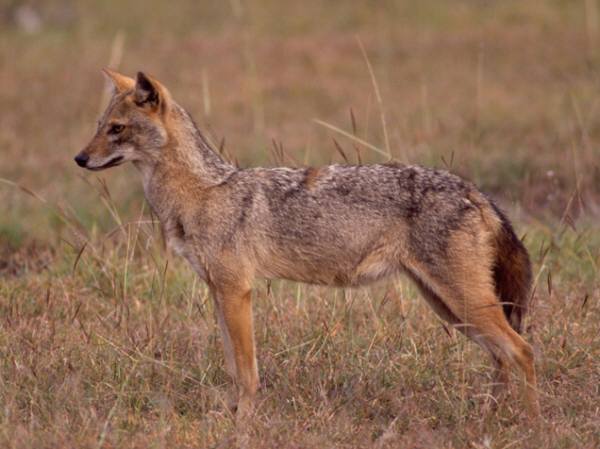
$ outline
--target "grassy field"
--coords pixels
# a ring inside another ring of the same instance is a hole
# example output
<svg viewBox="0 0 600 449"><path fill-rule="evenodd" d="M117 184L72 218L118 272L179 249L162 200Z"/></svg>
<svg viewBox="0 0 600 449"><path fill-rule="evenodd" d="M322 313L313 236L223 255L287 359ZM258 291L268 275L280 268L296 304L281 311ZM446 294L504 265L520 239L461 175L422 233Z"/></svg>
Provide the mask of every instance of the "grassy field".
<svg viewBox="0 0 600 449"><path fill-rule="evenodd" d="M600 81L600 4L595 1L433 0L330 2L305 1L141 2L49 0L33 8L39 24L32 29L23 24L20 2L0 2L0 448L142 448L231 447L235 420L225 406L228 385L208 291L183 262L167 255L143 198L137 172L129 166L98 174L81 172L71 159L92 135L105 97L100 69L108 64L132 75L141 68L162 80L226 154L241 166L385 161L373 146L400 161L447 168L476 182L508 211L533 258L536 287L526 337L535 347L543 418L538 429L526 423L517 387L494 415L483 412L491 384L491 364L483 351L443 324L420 299L414 287L401 278L368 289L337 290L277 281L255 285L255 314L261 389L250 447L269 448L594 448L600 446Z"/></svg>

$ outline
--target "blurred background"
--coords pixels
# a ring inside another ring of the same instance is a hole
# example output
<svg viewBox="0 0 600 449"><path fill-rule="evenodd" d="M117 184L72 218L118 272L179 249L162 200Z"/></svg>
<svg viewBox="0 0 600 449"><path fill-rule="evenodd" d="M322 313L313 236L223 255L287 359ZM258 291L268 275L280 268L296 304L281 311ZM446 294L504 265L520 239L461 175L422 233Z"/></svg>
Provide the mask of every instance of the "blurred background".
<svg viewBox="0 0 600 449"><path fill-rule="evenodd" d="M331 2L321 1L286 2L271 0L207 2L27 0L2 0L0 8L0 176L35 192L51 203L70 208L84 226L108 223L111 217L94 190L97 178L105 179L122 214L140 210L141 188L132 166L98 174L83 173L71 160L92 135L107 94L100 68L110 66L132 76L139 70L147 71L166 84L180 103L189 110L212 140L241 166L286 164L301 165L360 160L364 163L383 161L385 157L362 144L361 140L390 153L396 160L447 168L473 180L521 220L568 220L597 215L600 190L600 123L599 94L600 22L599 5L595 0L565 1L424 0ZM37 200L4 182L0 187L0 239L16 243L31 236L44 240L60 234L61 221Z"/></svg>

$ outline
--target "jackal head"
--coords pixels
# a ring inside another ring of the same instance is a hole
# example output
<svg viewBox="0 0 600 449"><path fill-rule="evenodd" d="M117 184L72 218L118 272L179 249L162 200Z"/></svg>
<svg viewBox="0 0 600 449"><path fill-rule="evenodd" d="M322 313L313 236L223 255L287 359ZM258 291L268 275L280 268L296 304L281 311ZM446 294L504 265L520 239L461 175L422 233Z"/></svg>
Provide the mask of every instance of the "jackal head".
<svg viewBox="0 0 600 449"><path fill-rule="evenodd" d="M92 170L101 170L122 164L128 161L147 161L155 158L168 141L167 128L165 123L171 99L168 90L152 77L139 72L136 80L105 68L104 73L113 86L113 94L106 110L98 122L98 126L95 134L87 146L75 157L75 161L79 166Z"/></svg>

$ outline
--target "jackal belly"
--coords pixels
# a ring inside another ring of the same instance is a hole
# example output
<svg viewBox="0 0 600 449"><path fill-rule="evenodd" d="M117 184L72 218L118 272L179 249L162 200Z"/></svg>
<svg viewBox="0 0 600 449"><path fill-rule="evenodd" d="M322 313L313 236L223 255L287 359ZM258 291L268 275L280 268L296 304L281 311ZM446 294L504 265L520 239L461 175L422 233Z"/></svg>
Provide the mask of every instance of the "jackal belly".
<svg viewBox="0 0 600 449"><path fill-rule="evenodd" d="M275 278L320 285L324 285L342 287L356 287L373 283L391 275L401 272L401 264L396 264L385 261L381 261L368 266L360 265L351 269L346 269L335 264L327 266L320 265L318 267L306 264L304 265L296 264L294 268L289 270L273 269L265 270L260 277L271 279Z"/></svg>
<svg viewBox="0 0 600 449"><path fill-rule="evenodd" d="M310 245L300 248L280 248L271 252L257 270L260 277L272 279L277 278L320 285L343 286L355 287L375 282L387 276L400 272L402 268L401 242L397 240L394 244L388 244L384 238L378 244L370 245L368 250L356 248L349 242L348 247L318 247Z"/></svg>

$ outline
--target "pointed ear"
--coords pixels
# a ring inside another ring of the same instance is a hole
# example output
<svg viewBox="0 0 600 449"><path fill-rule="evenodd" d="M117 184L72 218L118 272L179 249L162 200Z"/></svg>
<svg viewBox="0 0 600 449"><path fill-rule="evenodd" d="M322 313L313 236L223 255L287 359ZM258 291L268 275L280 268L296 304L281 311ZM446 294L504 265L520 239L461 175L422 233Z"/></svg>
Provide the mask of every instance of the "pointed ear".
<svg viewBox="0 0 600 449"><path fill-rule="evenodd" d="M137 105L141 107L146 107L152 110L164 109L170 97L169 93L165 87L152 77L147 75L142 72L138 72L136 82L134 94L134 100Z"/></svg>
<svg viewBox="0 0 600 449"><path fill-rule="evenodd" d="M135 85L135 80L105 67L102 71L108 81L110 81L114 89L114 93L120 93L132 89Z"/></svg>

